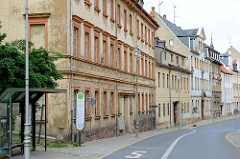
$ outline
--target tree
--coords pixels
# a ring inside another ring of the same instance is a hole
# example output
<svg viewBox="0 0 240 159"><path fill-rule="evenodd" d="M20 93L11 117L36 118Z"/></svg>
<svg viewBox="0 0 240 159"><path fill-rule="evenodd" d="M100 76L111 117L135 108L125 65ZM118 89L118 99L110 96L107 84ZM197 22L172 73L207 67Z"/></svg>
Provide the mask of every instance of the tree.
<svg viewBox="0 0 240 159"><path fill-rule="evenodd" d="M25 40L18 40L8 43L2 44L2 42L6 36L6 34L0 34L0 93L5 89L11 87L25 87ZM58 59L52 55L61 55L60 53L47 51L42 47L38 49L32 48L34 43L29 42L29 81L30 87L39 88L56 88L58 85L56 81L63 78L62 74L58 71L54 62Z"/></svg>

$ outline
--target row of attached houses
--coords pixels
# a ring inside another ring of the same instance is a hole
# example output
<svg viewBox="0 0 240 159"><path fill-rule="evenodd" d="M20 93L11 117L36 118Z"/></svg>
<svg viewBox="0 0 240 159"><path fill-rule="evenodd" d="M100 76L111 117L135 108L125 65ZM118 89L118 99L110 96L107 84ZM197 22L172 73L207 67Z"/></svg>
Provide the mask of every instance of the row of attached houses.
<svg viewBox="0 0 240 159"><path fill-rule="evenodd" d="M135 132L137 111L139 119L139 130L144 131L152 129L152 114L154 114L155 126L159 128L182 125L196 121L224 115L232 115L233 111L232 106L239 108L238 96L231 98L229 93L235 85L235 79L232 74L225 70L220 59L220 53L211 46L205 45L206 36L203 28L185 30L168 21L165 16L158 15L153 7L150 14L143 9L143 0L55 0L29 0L29 39L38 47L43 46L46 50L61 52L64 56L59 58L55 65L65 77L58 82L60 89L67 89L67 94L47 95L47 115L48 135L76 139L78 132L75 125L76 121L76 97L78 92L84 92L87 97L86 104L86 117L85 121L86 127L82 133L85 140L91 140ZM0 10L1 32L7 33L6 41L12 41L25 38L25 19L24 0L8 0L1 3ZM140 55L136 56L136 46L140 51ZM95 100L95 104L91 104L91 98ZM227 82L222 85L223 80Z"/></svg>

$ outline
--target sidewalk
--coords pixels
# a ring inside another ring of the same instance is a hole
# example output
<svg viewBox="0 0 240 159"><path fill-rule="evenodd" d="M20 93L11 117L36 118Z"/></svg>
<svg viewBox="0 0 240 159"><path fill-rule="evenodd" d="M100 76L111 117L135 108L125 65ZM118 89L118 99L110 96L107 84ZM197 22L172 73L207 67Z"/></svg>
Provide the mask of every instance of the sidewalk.
<svg viewBox="0 0 240 159"><path fill-rule="evenodd" d="M139 137L137 138L136 139L135 134L133 134L122 136L103 139L96 140L91 142L87 142L83 144L83 147L69 148L48 148L48 152L40 151L36 151L31 153L31 159L40 159L44 158L53 159L51 158L58 159L96 159L101 158L105 156L121 149L129 146L136 143L148 138L165 133L167 133L179 130L179 129L180 128L170 128L168 129L161 129L139 133ZM234 116L229 116L231 117L225 117L217 118L212 121L212 119L208 120L205 120L195 123L198 127L207 125L235 118ZM180 129L184 129L188 129L193 127L193 124L189 124L182 127ZM16 156L18 157L14 157L14 159L21 159L24 157L20 156ZM239 145L240 143L240 138L238 135L239 139Z"/></svg>

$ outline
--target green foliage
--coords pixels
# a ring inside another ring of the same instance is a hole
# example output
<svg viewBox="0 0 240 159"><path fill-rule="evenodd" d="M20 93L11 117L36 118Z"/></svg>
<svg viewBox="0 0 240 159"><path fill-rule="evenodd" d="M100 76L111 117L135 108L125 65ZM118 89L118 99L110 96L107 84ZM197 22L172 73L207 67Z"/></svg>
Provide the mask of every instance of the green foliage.
<svg viewBox="0 0 240 159"><path fill-rule="evenodd" d="M2 44L1 45L1 41L5 38L0 33L0 92L9 87L25 87L25 48L26 50L25 44L25 40L18 40L10 43ZM37 48L30 49L33 45L30 41L29 46L29 81L30 87L45 88L56 88L58 85L56 81L63 78L62 74L58 71L54 62L58 59L50 55L62 55L59 53L46 51L44 48L35 49Z"/></svg>
<svg viewBox="0 0 240 159"><path fill-rule="evenodd" d="M0 34L0 45L1 43L4 39L6 36L6 34L1 34L1 31ZM0 24L0 30L2 26Z"/></svg>

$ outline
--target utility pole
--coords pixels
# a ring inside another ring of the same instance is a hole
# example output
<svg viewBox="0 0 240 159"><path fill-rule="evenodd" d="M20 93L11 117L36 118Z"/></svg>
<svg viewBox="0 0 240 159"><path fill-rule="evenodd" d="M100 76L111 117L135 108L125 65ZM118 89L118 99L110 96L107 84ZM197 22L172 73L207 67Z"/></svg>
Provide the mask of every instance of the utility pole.
<svg viewBox="0 0 240 159"><path fill-rule="evenodd" d="M26 55L25 53L26 59L26 73L25 87L26 91L25 96L25 123L24 136L25 134L24 141L24 158L26 159L30 159L30 145L31 141L30 139L31 125L29 120L30 115L29 110L29 49L28 40L29 42L28 35L28 4L28 0L26 0L26 33ZM11 159L11 156L10 157Z"/></svg>

